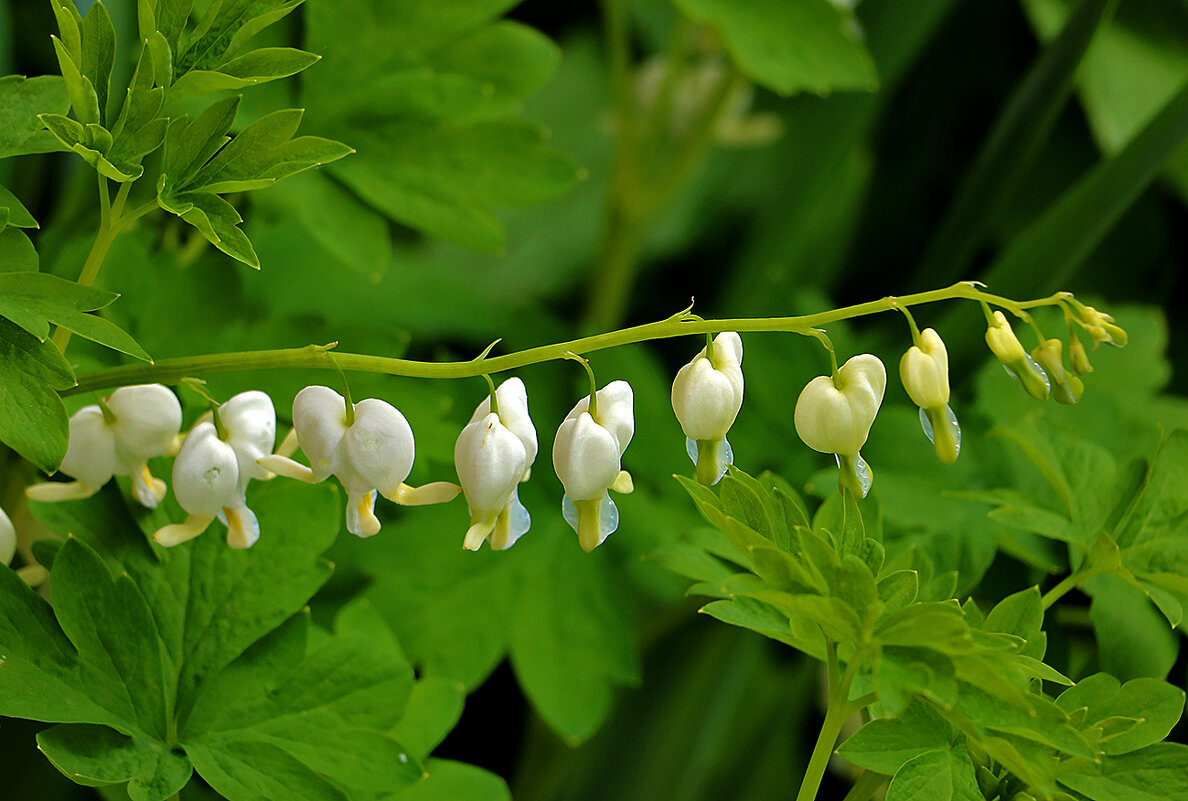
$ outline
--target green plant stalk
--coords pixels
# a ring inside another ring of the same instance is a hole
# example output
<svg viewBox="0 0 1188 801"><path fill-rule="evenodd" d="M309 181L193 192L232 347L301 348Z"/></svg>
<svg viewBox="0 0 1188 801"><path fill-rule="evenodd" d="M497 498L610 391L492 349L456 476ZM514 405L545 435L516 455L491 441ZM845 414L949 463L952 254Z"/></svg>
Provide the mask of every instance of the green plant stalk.
<svg viewBox="0 0 1188 801"><path fill-rule="evenodd" d="M1030 308L1057 305L1065 300L1067 293L1057 293L1049 297L1019 302L982 291L975 282L962 282L946 288L877 300L810 315L764 318L736 318L705 320L684 310L664 320L480 360L437 363L361 354L335 353L335 361L343 370L378 373L407 377L449 379L476 377L567 358L567 354L580 354L654 340L727 331L746 332L782 332L813 336L818 326L910 306L956 299L968 299L995 304L1017 315ZM67 395L141 383L176 383L182 378L213 373L282 368L332 369L325 357L326 346L312 345L301 348L250 351L167 359L146 365L129 365L80 375L76 386L61 393Z"/></svg>
<svg viewBox="0 0 1188 801"><path fill-rule="evenodd" d="M1088 569L1078 570L1067 576L1042 596L1041 602L1042 608L1046 611L1065 595L1078 587L1085 581L1106 571L1098 567L1089 567Z"/></svg>
<svg viewBox="0 0 1188 801"><path fill-rule="evenodd" d="M856 701L848 701L849 692L861 661L860 654L854 653L839 679L836 675L836 644L827 641L827 652L829 656L830 687L829 702L824 719L795 801L812 801L816 798L830 758L845 721L869 700L865 697Z"/></svg>
<svg viewBox="0 0 1188 801"><path fill-rule="evenodd" d="M882 786L887 783L889 777L884 775L865 770L860 775L842 801L869 801Z"/></svg>

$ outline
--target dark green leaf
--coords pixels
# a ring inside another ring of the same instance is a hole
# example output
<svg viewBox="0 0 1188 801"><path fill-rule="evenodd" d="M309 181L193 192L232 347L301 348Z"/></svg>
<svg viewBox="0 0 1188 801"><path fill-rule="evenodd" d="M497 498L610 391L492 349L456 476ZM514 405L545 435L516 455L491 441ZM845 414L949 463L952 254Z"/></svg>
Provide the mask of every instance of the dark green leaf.
<svg viewBox="0 0 1188 801"><path fill-rule="evenodd" d="M167 202L162 200L162 207L179 216L188 223L192 225L220 250L247 265L259 269L259 260L249 240L239 227L242 218L231 204L218 195L205 192L187 192L173 196Z"/></svg>
<svg viewBox="0 0 1188 801"><path fill-rule="evenodd" d="M409 752L414 758L423 760L441 743L457 723L462 714L466 694L464 685L459 681L430 676L421 679L414 685L402 718L391 733Z"/></svg>
<svg viewBox="0 0 1188 801"><path fill-rule="evenodd" d="M1105 673L1098 673L1084 679L1060 695L1056 702L1062 709L1071 714L1082 707L1087 710L1081 726L1083 730L1110 718L1130 718L1138 723L1122 733L1105 740L1102 744L1103 752L1109 755L1118 755L1134 751L1159 742L1166 737L1180 720L1184 708L1185 692L1177 687L1157 679L1141 678L1122 684L1116 678Z"/></svg>
<svg viewBox="0 0 1188 801"><path fill-rule="evenodd" d="M425 780L404 789L390 797L389 801L511 801L511 795L506 784L499 776L469 764L434 758L427 763L428 776Z"/></svg>
<svg viewBox="0 0 1188 801"><path fill-rule="evenodd" d="M1099 663L1102 669L1123 680L1144 676L1160 678L1167 676L1177 658L1180 647L1180 635L1169 626L1167 619L1154 608L1144 592L1116 576L1099 576L1086 583L1084 589L1093 598L1090 613L1097 644Z"/></svg>
<svg viewBox="0 0 1188 801"><path fill-rule="evenodd" d="M97 93L89 78L81 72L79 64L73 59L60 39L53 35L52 39L67 92L77 120L83 124L102 124Z"/></svg>
<svg viewBox="0 0 1188 801"><path fill-rule="evenodd" d="M1046 650L1046 634L1042 629L1044 611L1038 587L1032 587L1009 596L997 604L987 615L984 625L985 630L1014 635L1023 639L1027 644L1019 653L1038 659L1042 659Z"/></svg>
<svg viewBox="0 0 1188 801"><path fill-rule="evenodd" d="M935 713L927 703L918 701L909 706L899 716L874 720L864 725L838 748L838 753L851 763L868 770L892 776L908 761L926 752L947 748L954 735L951 726Z"/></svg>
<svg viewBox="0 0 1188 801"><path fill-rule="evenodd" d="M88 77L96 93L99 119L94 122L103 123L107 117L110 80L115 58L116 45L114 27L106 9L101 0L97 0L91 6L83 20L81 58L79 64L82 74Z"/></svg>
<svg viewBox="0 0 1188 801"><path fill-rule="evenodd" d="M937 801L981 801L984 797L978 787L973 764L967 751L961 747L926 752L906 763L892 779L885 797L890 801L914 801L925 798Z"/></svg>
<svg viewBox="0 0 1188 801"><path fill-rule="evenodd" d="M1132 753L1106 758L1100 766L1090 765L1073 774L1061 776L1059 780L1062 784L1096 801L1163 801L1167 799L1188 797L1188 746L1177 743L1160 743Z"/></svg>
<svg viewBox="0 0 1188 801"><path fill-rule="evenodd" d="M0 228L0 272L15 272L36 273L39 268L39 257L29 237L20 230L12 226L5 228Z"/></svg>
<svg viewBox="0 0 1188 801"><path fill-rule="evenodd" d="M873 90L879 85L874 64L860 37L851 10L825 0L677 0L677 5L692 18L708 25L720 33L733 58L748 77L782 94L791 94L805 90L821 94L848 89Z"/></svg>
<svg viewBox="0 0 1188 801"><path fill-rule="evenodd" d="M18 155L56 151L62 149L57 140L47 131L39 118L41 114L64 113L70 108L70 101L63 78L54 74L32 78L11 75L0 77L0 158Z"/></svg>
<svg viewBox="0 0 1188 801"><path fill-rule="evenodd" d="M0 440L44 471L53 473L61 462L67 447L68 426L65 408L56 391L75 385L73 371L58 349L48 342L40 342L27 332L6 320L0 320Z"/></svg>
<svg viewBox="0 0 1188 801"><path fill-rule="evenodd" d="M86 724L60 724L38 734L37 741L39 750L66 776L76 783L88 786L99 786L128 783L127 792L132 801L163 801L179 792L190 779L193 769L186 757L172 753L154 740L139 735L127 736L105 726Z"/></svg>

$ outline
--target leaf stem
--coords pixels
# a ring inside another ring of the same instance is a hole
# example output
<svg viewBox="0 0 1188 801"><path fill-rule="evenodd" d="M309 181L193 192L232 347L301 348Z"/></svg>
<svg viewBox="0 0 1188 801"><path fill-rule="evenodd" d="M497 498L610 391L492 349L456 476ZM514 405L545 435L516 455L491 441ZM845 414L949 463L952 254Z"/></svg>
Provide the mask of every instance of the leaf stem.
<svg viewBox="0 0 1188 801"><path fill-rule="evenodd" d="M567 353L580 354L654 340L727 331L748 332L783 332L810 335L814 328L835 322L879 313L905 305L910 306L955 299L971 299L992 303L1012 311L1057 303L1055 296L1022 302L1018 302L987 293L965 281L946 288L867 302L809 315L763 318L703 319L684 311L663 320L553 344L540 346L479 361L431 362L337 352L334 359L343 370L425 378L450 379L476 377L485 373L493 374L565 358ZM325 347L312 345L301 348L250 351L168 359L145 365L138 364L101 370L79 376L77 385L61 394L68 395L139 383L175 383L185 377L215 373L280 368L333 369L324 356Z"/></svg>
<svg viewBox="0 0 1188 801"><path fill-rule="evenodd" d="M1051 589L1043 595L1041 600L1042 608L1046 611L1064 596L1088 579L1104 572L1102 568L1091 566L1087 569L1077 570L1067 576Z"/></svg>

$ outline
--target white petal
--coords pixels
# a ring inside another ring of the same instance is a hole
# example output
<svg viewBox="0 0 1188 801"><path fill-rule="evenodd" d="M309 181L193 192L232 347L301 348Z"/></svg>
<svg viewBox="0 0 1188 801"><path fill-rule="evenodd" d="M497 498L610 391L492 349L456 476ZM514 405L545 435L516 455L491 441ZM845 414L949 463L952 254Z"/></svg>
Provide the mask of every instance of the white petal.
<svg viewBox="0 0 1188 801"><path fill-rule="evenodd" d="M0 565L9 565L12 561L15 555L17 544L16 534L14 526L11 520L5 511L0 507Z"/></svg>
<svg viewBox="0 0 1188 801"><path fill-rule="evenodd" d="M257 460L272 453L275 444L276 430L276 415L272 400L266 393L254 390L237 394L219 407L219 414L227 436L227 442L233 449L238 459L240 480L244 486L252 478L265 479L268 472L257 464Z"/></svg>
<svg viewBox="0 0 1188 801"><path fill-rule="evenodd" d="M490 413L483 418L466 426L458 438L455 449L455 465L469 508L476 514L497 513L508 504L527 467L527 454L522 441L501 422L498 414Z"/></svg>
<svg viewBox="0 0 1188 801"><path fill-rule="evenodd" d="M213 518L219 515L223 508L238 505L238 461L234 448L219 439L213 423L203 422L197 425L187 437L176 458L173 469L173 487L176 499L184 510L197 517Z"/></svg>
<svg viewBox="0 0 1188 801"><path fill-rule="evenodd" d="M717 440L724 437L732 425L741 407L742 401L742 378L741 369L734 365L725 371L715 369L708 358L698 357L679 370L672 387L671 397L673 408L686 436L695 440Z"/></svg>
<svg viewBox="0 0 1188 801"><path fill-rule="evenodd" d="M566 493L573 501L598 499L616 478L620 470L620 451L618 441L610 431L596 423L588 413L582 413L576 418L568 419L561 424L554 442L553 461L555 471L565 488Z"/></svg>
<svg viewBox="0 0 1188 801"><path fill-rule="evenodd" d="M521 440L527 454L528 466L531 467L538 453L538 442L536 430L529 415L526 389L521 379L516 376L503 381L496 391L500 420L507 428ZM490 399L488 395L477 407L469 422L474 423L490 413Z"/></svg>
<svg viewBox="0 0 1188 801"><path fill-rule="evenodd" d="M355 423L345 432L344 445L351 466L371 488L377 488L383 495L392 492L409 476L414 461L415 449L413 431L402 413L386 402L378 399L366 399L355 405Z"/></svg>
<svg viewBox="0 0 1188 801"><path fill-rule="evenodd" d="M68 447L60 469L65 474L79 480L89 487L100 488L110 480L116 468L116 454L114 434L105 421L98 405L91 405L82 408L70 418Z"/></svg>
<svg viewBox="0 0 1188 801"><path fill-rule="evenodd" d="M336 458L339 453L339 446L346 432L345 399L335 391L323 386L309 386L299 392L293 402L293 422L301 448L309 460L314 476L320 481L336 472Z"/></svg>
<svg viewBox="0 0 1188 801"><path fill-rule="evenodd" d="M106 403L116 419L112 427L118 448L136 459L128 460L134 465L159 456L169 455L182 423L182 411L179 401L172 391L160 384L125 386L114 391Z"/></svg>

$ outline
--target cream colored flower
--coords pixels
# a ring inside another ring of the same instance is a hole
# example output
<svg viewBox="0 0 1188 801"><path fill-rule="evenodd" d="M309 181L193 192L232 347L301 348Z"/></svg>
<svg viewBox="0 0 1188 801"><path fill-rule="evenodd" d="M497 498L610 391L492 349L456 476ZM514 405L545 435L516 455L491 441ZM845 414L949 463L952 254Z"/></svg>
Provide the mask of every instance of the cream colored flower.
<svg viewBox="0 0 1188 801"><path fill-rule="evenodd" d="M741 366L743 352L741 339L736 332L723 332L718 335L709 349L704 348L687 364L679 370L672 386L671 398L675 414L687 438L687 451L697 467L697 479L705 485L716 484L725 473L726 465L733 460L733 453L726 436L741 407L744 391L744 381Z"/></svg>

